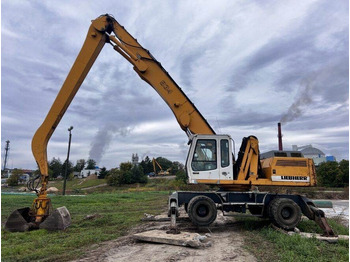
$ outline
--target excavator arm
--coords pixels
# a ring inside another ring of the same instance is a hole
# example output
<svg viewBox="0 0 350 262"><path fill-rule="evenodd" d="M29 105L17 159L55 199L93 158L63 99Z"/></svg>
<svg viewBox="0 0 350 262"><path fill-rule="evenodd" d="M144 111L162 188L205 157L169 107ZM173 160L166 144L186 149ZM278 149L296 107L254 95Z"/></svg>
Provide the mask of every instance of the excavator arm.
<svg viewBox="0 0 350 262"><path fill-rule="evenodd" d="M39 168L41 175L41 188L38 193L38 197L34 201L32 209L35 215L37 223L40 223L43 217L47 216L49 212L50 200L47 196L48 171L47 158L47 145L50 138L81 85L89 71L103 47L105 43L110 43L116 51L132 64L134 69L142 79L151 85L167 104L174 114L180 126L190 138L192 134L215 134L215 132L189 99L161 65L151 54L148 50L144 48L111 16L107 14L99 17L93 21L90 27L83 46L52 106L44 121L35 134L32 140L32 151Z"/></svg>
<svg viewBox="0 0 350 262"><path fill-rule="evenodd" d="M142 79L152 86L168 105L174 114L181 128L186 132L189 137L192 134L215 134L214 130L211 127L195 106L171 77L168 73L152 55L148 50L144 48L112 17L105 15L113 20L113 29L114 35L109 35L109 39L115 50L121 54L124 58L134 65L134 69Z"/></svg>

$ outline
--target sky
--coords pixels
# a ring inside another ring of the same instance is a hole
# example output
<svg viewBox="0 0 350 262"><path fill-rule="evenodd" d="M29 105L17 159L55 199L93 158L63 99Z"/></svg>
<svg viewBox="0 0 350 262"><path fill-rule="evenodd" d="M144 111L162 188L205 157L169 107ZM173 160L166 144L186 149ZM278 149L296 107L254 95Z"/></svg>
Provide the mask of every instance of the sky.
<svg viewBox="0 0 350 262"><path fill-rule="evenodd" d="M277 132L277 122L282 121L283 143L284 149L311 144L326 154L335 156L337 160L349 159L349 5L348 1L311 0L219 1L179 1L163 0L141 1L72 0L68 1L2 0L1 5L1 158L3 162L6 140L10 140L8 168L37 169L36 164L31 152L31 140L37 128L41 125L65 79L83 43L92 20L103 14L110 13L160 62L195 105L217 133L230 134L234 140L237 153L243 137L254 135L258 137L261 152L278 149ZM105 46L51 138L48 145L48 159L59 158L62 162L66 159L69 135L68 128L73 125L70 158L74 165L78 159L94 158L100 167L114 168L122 162L131 161L132 153L137 153L140 158L161 156L173 161L186 162L188 138L178 125L170 109L154 90L135 73L131 65L108 45Z"/></svg>

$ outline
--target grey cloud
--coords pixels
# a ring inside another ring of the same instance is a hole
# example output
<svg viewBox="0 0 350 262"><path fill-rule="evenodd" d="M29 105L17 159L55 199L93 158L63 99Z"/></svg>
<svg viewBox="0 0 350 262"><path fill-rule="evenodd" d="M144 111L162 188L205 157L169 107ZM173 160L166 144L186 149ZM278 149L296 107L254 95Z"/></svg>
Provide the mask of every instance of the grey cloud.
<svg viewBox="0 0 350 262"><path fill-rule="evenodd" d="M344 139L344 133L331 132L328 127L338 127L345 131L348 124L348 3L344 1L318 1L307 4L310 8L301 12L296 21L289 21L284 32L275 33L266 44L264 39L255 39L257 48L244 57L233 53L230 41L237 41L244 47L243 39L239 34L250 34L249 28L240 31L240 24L246 20L256 22L257 14L250 11L258 5L261 11L270 12L272 6L288 13L295 5L293 1L280 5L278 1L241 3L228 2L219 4L188 2L175 2L160 1L147 3L141 12L136 3L111 3L103 0L98 3L87 1L79 5L72 5L68 3L28 1L21 3L6 1L2 4L2 61L2 113L9 121L2 120L2 142L10 138L13 148L20 148L18 144L24 145L21 152L12 155L18 162L35 168L30 151L30 141L35 130L42 122L80 49L92 19L109 10L148 49L156 56L201 111L210 123L218 122L221 128L233 133L240 129L258 132L260 128L273 127L290 105L302 96L303 90L299 84L316 74L312 91L307 94L313 102L302 106L306 113L286 125L286 129L292 130L297 136L308 130L317 130L329 144L319 144L330 151L335 150L345 157L348 139ZM129 160L132 150L143 150L139 154L155 149L176 160L184 157L182 144L186 143L187 137L180 129L163 131L163 124L155 134L133 134L134 127L144 123L175 119L171 111L150 86L141 80L124 59L106 45L51 139L52 145L67 143L67 126L74 125L73 142L80 146L72 149L77 158L87 158L89 153L107 167L112 167L121 161ZM274 103L243 106L243 101L235 101L236 92L255 85L264 90L295 94L295 89L300 89L300 94L286 103L284 109L264 110L261 106L273 109ZM207 77L219 81L216 95L212 97L213 105L207 106L200 98L211 94L206 81ZM66 148L49 146L49 157L65 158ZM202 12L209 6L216 9ZM275 17L277 22L285 17ZM279 67L269 70L274 64ZM233 84L233 88L222 89ZM261 141L267 141L263 134ZM200 72L210 72L207 76ZM94 145L98 141L103 141L98 145ZM200 4L200 8L192 7Z"/></svg>

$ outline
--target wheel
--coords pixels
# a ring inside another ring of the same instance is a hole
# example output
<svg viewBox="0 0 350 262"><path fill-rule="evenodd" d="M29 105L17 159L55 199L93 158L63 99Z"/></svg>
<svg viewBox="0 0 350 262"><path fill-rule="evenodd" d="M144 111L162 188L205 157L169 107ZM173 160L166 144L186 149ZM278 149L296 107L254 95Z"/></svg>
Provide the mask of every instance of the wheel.
<svg viewBox="0 0 350 262"><path fill-rule="evenodd" d="M301 219L301 210L300 208L293 200L285 198L276 198L270 202L269 207L269 217L272 222L277 226L286 230L291 230L295 228L297 226Z"/></svg>
<svg viewBox="0 0 350 262"><path fill-rule="evenodd" d="M188 205L188 213L189 217L194 225L199 226L208 226L215 221L215 220L217 216L217 209L215 204L213 200L208 197L204 196L197 196L193 198L192 198Z"/></svg>

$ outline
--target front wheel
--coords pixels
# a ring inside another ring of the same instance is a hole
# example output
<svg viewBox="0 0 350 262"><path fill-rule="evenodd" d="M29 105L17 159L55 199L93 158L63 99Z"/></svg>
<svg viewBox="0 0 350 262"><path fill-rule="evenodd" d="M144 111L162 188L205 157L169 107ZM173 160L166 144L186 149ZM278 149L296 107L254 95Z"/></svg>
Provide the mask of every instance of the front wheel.
<svg viewBox="0 0 350 262"><path fill-rule="evenodd" d="M301 210L299 206L292 200L287 198L275 198L270 202L269 207L269 217L272 222L277 226L283 229L287 230L291 230L295 228L299 223L301 219Z"/></svg>
<svg viewBox="0 0 350 262"><path fill-rule="evenodd" d="M215 204L213 200L206 196L197 196L193 198L192 198L188 205L188 213L189 217L194 225L199 226L208 226L215 221L215 220L217 216L217 209Z"/></svg>

